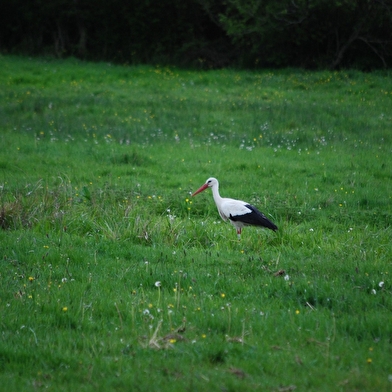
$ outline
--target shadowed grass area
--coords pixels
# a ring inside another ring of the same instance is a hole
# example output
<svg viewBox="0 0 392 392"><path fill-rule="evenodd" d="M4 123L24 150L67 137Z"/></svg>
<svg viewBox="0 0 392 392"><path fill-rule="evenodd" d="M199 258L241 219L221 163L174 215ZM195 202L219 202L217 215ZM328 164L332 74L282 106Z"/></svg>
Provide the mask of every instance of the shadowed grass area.
<svg viewBox="0 0 392 392"><path fill-rule="evenodd" d="M155 67L123 67L106 64L0 57L3 72L0 76L0 288L1 336L0 353L1 383L8 392L28 389L65 390L229 390L386 391L391 389L391 254L391 138L390 134L392 85L389 73L277 71L250 72L229 70L198 72ZM257 206L279 226L278 233L245 227L240 243L232 226L221 221L209 191L192 199L191 195L210 175L219 178L222 196L243 199Z"/></svg>

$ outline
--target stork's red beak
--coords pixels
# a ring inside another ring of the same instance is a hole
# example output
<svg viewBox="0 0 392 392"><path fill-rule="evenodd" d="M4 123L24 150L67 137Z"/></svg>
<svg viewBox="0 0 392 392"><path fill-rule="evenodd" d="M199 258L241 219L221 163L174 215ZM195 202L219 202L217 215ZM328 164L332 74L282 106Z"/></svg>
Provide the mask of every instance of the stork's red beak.
<svg viewBox="0 0 392 392"><path fill-rule="evenodd" d="M208 184L205 184L202 186L196 191L192 194L192 197L203 191L208 188Z"/></svg>

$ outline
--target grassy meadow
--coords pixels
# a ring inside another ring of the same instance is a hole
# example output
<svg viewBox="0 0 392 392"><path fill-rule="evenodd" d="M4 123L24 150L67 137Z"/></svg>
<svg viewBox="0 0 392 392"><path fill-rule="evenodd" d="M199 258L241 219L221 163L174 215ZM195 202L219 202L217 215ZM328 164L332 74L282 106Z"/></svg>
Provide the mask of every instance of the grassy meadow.
<svg viewBox="0 0 392 392"><path fill-rule="evenodd" d="M0 56L0 390L23 391L392 391L392 76L390 71L366 74L354 71L306 71L293 69L253 71L219 70L204 72L149 66L132 67L65 60L37 59ZM219 178L221 195L246 200L259 208L280 227L277 232L245 227L240 242L232 225L221 221L209 190L193 198L189 196L211 176Z"/></svg>

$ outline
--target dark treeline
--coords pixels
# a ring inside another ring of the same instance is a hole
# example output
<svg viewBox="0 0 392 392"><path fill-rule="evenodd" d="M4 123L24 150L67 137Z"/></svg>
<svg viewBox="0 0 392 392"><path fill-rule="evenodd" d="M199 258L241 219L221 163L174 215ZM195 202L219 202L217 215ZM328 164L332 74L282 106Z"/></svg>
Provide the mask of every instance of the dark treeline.
<svg viewBox="0 0 392 392"><path fill-rule="evenodd" d="M91 60L105 60L132 64L145 63L171 64L212 68L229 66L248 67L281 67L290 66L312 68L326 68L355 67L367 70L392 66L392 0L158 0L1 0L0 5L0 52L34 55L53 55L59 57L73 56Z"/></svg>

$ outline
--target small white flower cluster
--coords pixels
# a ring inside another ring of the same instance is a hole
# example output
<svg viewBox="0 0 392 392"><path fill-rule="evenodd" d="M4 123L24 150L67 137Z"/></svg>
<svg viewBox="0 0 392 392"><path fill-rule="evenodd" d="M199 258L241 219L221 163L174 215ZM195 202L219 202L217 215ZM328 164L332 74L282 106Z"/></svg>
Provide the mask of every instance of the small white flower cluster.
<svg viewBox="0 0 392 392"><path fill-rule="evenodd" d="M381 289L382 289L384 285L384 281L380 281L378 285ZM374 289L372 289L371 292L371 294L376 295L377 291Z"/></svg>
<svg viewBox="0 0 392 392"><path fill-rule="evenodd" d="M173 215L170 213L171 211L168 207L167 212L168 213L167 216L169 219L170 223L173 223L174 219L175 221L176 215Z"/></svg>

